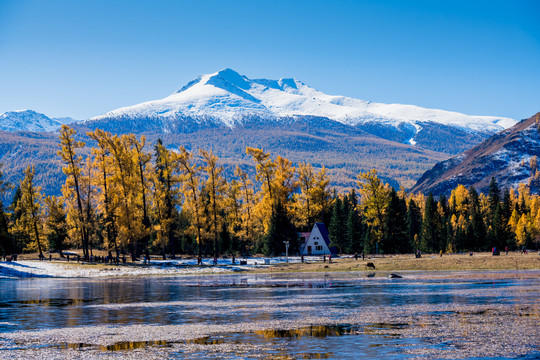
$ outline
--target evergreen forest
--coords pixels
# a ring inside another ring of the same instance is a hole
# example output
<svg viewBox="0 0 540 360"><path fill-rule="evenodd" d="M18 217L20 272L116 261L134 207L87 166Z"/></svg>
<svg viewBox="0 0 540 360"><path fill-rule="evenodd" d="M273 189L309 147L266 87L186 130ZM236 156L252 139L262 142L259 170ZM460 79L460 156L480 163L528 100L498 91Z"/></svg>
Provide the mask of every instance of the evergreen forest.
<svg viewBox="0 0 540 360"><path fill-rule="evenodd" d="M261 253L270 256L285 253L283 241L290 241L290 253L298 252L300 244L299 233L310 231L315 222L324 222L328 228L331 243L341 254L364 253L394 254L419 251L431 253L450 253L498 249L538 248L540 236L540 196L531 193L528 185L520 184L517 189L500 189L496 180L492 178L487 195L461 185L453 189L449 197L407 193L402 189L396 190L379 178L375 169L359 174L356 186L344 192L329 188L330 180L324 167L318 171L309 163L301 162L296 166L289 160L280 156L274 157L260 149L247 147L246 152L253 160L251 168L237 166L232 177L227 178L219 158L210 150L167 149L160 139L151 145L144 136L116 135L97 129L86 134L95 146L88 150L85 143L78 140L74 129L64 125L59 133L60 143L58 157L66 177L61 196L45 196L35 182L36 171L33 165L29 165L20 184L9 184L3 180L0 165L0 255L29 252L62 252L69 249L82 249L83 258L90 259L95 249L104 250L115 256L129 255L133 260L151 254L169 258L187 254L203 256L241 255ZM13 200L4 198L14 189Z"/></svg>

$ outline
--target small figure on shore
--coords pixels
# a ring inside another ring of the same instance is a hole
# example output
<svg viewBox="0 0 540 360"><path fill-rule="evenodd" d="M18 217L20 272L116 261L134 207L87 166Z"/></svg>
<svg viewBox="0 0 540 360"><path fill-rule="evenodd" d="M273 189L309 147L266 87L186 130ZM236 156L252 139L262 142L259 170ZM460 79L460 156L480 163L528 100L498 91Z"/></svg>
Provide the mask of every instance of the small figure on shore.
<svg viewBox="0 0 540 360"><path fill-rule="evenodd" d="M332 257L330 253L329 255L329 263L333 262L332 261Z"/></svg>
<svg viewBox="0 0 540 360"><path fill-rule="evenodd" d="M215 255L213 259L213 264L214 266L217 265L217 258Z"/></svg>
<svg viewBox="0 0 540 360"><path fill-rule="evenodd" d="M301 263L304 263L304 256L305 255L301 254Z"/></svg>
<svg viewBox="0 0 540 360"><path fill-rule="evenodd" d="M365 258L365 255L363 251L362 253L362 258L363 262Z"/></svg>
<svg viewBox="0 0 540 360"><path fill-rule="evenodd" d="M201 256L198 256L197 261L197 265L201 265L202 264L202 260Z"/></svg>
<svg viewBox="0 0 540 360"><path fill-rule="evenodd" d="M417 250L415 256L417 258L421 258L421 251L419 250Z"/></svg>
<svg viewBox="0 0 540 360"><path fill-rule="evenodd" d="M358 259L358 254L356 251L354 255L355 261L359 260Z"/></svg>
<svg viewBox="0 0 540 360"><path fill-rule="evenodd" d="M232 263L234 266L235 262L235 256L233 253L232 258Z"/></svg>
<svg viewBox="0 0 540 360"><path fill-rule="evenodd" d="M326 257L327 256L323 255L323 260L324 264L326 261Z"/></svg>
<svg viewBox="0 0 540 360"><path fill-rule="evenodd" d="M444 256L443 255L443 251L441 249L440 251L440 257Z"/></svg>
<svg viewBox="0 0 540 360"><path fill-rule="evenodd" d="M508 248L506 245L505 250L505 255L508 255Z"/></svg>
<svg viewBox="0 0 540 360"><path fill-rule="evenodd" d="M52 261L52 254L49 254L49 261Z"/></svg>
<svg viewBox="0 0 540 360"><path fill-rule="evenodd" d="M150 264L150 255L149 250L147 247L145 250L145 257L147 264Z"/></svg>

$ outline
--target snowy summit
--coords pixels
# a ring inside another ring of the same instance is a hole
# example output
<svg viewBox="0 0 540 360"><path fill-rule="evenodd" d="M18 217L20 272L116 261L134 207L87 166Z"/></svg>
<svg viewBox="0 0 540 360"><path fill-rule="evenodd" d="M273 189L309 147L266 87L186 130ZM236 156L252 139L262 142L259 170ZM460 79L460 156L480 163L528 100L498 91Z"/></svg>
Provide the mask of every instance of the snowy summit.
<svg viewBox="0 0 540 360"><path fill-rule="evenodd" d="M253 118L262 119L275 119L300 116L314 116L323 117L349 125L356 125L368 123L381 123L391 126L407 124L415 127L417 132L422 128L422 123L431 122L452 126L465 130L494 133L512 126L516 123L514 119L490 116L471 116L456 112L424 108L411 105L376 103L342 96L328 95L314 89L294 78L283 78L278 80L250 79L231 69L225 69L212 74L202 75L166 98L147 102L115 110L89 120L159 118L167 121L182 117L186 117L206 119L211 118L225 125L232 127L237 123Z"/></svg>
<svg viewBox="0 0 540 360"><path fill-rule="evenodd" d="M0 130L5 131L30 131L35 132L54 131L62 125L59 121L50 118L43 114L30 110L17 110L13 111L10 111L0 114Z"/></svg>

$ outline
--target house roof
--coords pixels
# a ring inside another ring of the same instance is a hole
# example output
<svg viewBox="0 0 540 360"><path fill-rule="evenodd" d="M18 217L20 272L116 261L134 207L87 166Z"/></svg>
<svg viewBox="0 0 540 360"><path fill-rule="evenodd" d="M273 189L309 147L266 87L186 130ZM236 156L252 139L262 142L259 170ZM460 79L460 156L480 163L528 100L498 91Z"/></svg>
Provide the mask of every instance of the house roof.
<svg viewBox="0 0 540 360"><path fill-rule="evenodd" d="M328 247L330 244L329 233L324 223L317 222L315 225L319 230L320 233L324 240Z"/></svg>

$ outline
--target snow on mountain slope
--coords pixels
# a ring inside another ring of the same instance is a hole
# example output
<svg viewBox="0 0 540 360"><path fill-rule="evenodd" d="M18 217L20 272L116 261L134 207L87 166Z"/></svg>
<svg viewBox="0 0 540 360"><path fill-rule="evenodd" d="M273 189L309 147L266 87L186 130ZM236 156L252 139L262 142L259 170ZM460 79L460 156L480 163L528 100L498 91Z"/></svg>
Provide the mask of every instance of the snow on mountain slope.
<svg viewBox="0 0 540 360"><path fill-rule="evenodd" d="M420 191L426 193L431 192L435 195L448 195L457 185L474 186L477 190L486 192L492 177L496 178L501 188L516 188L521 183L529 184L534 191L540 190L540 176L537 170L536 159L540 154L540 112L529 119L524 120L510 128L494 135L485 141L457 156L436 164L433 168L425 172L411 191L416 192ZM536 160L531 162L532 157Z"/></svg>
<svg viewBox="0 0 540 360"><path fill-rule="evenodd" d="M183 116L216 118L226 125L232 127L237 122L249 117L277 119L282 117L301 116L316 116L325 117L349 125L356 125L371 122L376 122L394 126L405 123L413 125L419 131L423 122L433 122L456 127L466 130L493 133L512 126L516 123L514 119L490 116L472 116L450 111L423 108L411 105L377 103L341 96L328 95L314 89L295 79L287 78L278 80L256 79L249 79L230 69L225 69L215 73L203 75L189 83L178 91L165 98L115 110L91 119L89 121L116 118L126 119L146 117L170 119Z"/></svg>
<svg viewBox="0 0 540 360"><path fill-rule="evenodd" d="M60 127L62 123L54 119L52 119L43 114L30 110L17 110L15 111L11 111L0 114L0 130L13 132L14 131L27 131L38 132L55 131Z"/></svg>

